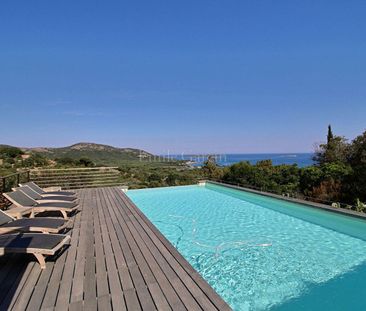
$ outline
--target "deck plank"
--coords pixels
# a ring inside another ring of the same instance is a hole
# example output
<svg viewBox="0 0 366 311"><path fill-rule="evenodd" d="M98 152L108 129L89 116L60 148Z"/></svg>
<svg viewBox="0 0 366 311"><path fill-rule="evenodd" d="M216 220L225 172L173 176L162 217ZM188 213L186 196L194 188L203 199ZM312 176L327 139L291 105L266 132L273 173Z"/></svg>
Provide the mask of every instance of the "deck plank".
<svg viewBox="0 0 366 311"><path fill-rule="evenodd" d="M138 232L134 228L130 226L130 231L132 229L134 238L139 242L139 245L144 246L141 249L155 276L157 281L164 290L166 297L170 303L171 307L175 310L179 309L184 310L186 309L176 293L175 292L171 284L168 280L172 280L177 277L172 270L168 270L164 271L163 269L168 267L160 267L155 260L154 256L150 253L145 244L140 237ZM153 297L153 299L163 300L166 298L160 297ZM166 271L172 272L166 276L165 275ZM156 290L152 292L156 294L158 293ZM123 211L121 217L124 218ZM154 283L148 285L155 285L155 281ZM126 214L125 217L129 217ZM118 215L115 217L118 218Z"/></svg>
<svg viewBox="0 0 366 311"><path fill-rule="evenodd" d="M122 289L121 283L118 275L118 271L115 257L111 243L112 239L113 239L110 234L112 232L113 235L113 227L111 223L110 217L107 213L107 208L103 207L107 205L103 197L100 201L100 206L97 208L100 213L100 221L105 223L105 225L101 225L102 241L102 246L104 250L108 280L112 302L113 309L126 310L124 299L124 295ZM98 306L102 304L99 300L103 301L106 300L106 295L98 295Z"/></svg>
<svg viewBox="0 0 366 311"><path fill-rule="evenodd" d="M68 252L63 252L60 256L56 261L54 265L52 275L51 275L41 307L41 309L53 309L56 303L59 289L65 266L65 263ZM73 228L69 234L71 234L71 245L76 243L79 233L80 224L81 218L81 213L77 213L73 218L72 228ZM81 196L81 201L80 205L82 210L84 198L86 191L85 191L80 194Z"/></svg>
<svg viewBox="0 0 366 311"><path fill-rule="evenodd" d="M25 310L27 307L32 294L35 286L40 274L41 270L39 266L35 263L34 262L30 264L32 265L31 271L22 290L17 299L13 307L14 310Z"/></svg>
<svg viewBox="0 0 366 311"><path fill-rule="evenodd" d="M80 190L76 191L80 199L80 212L73 216L72 229L66 233L71 235L70 247L57 256L47 261L45 270L41 270L38 264L31 256L16 255L7 255L0 258L0 289L2 294L0 298L0 309L19 310L221 310L230 310L228 306L213 290L118 187L107 187Z"/></svg>
<svg viewBox="0 0 366 311"><path fill-rule="evenodd" d="M93 227L89 225L92 212L92 209L85 209L82 215L80 223L80 230L79 234L78 247L76 257L75 269L73 277L71 295L70 299L71 303L81 301L83 298L83 292L84 276L85 264L86 250L92 248L94 243L93 236ZM80 205L80 209L82 210L84 206L91 203L90 196L86 199L84 199Z"/></svg>
<svg viewBox="0 0 366 311"><path fill-rule="evenodd" d="M72 236L70 246L67 252L67 256L65 262L63 273L60 283L59 291L57 295L55 310L60 311L67 310L70 303L71 292L74 274L74 270L75 266L79 240L81 231L80 227L79 227L72 230ZM80 223L84 215L83 211L74 216L80 216Z"/></svg>
<svg viewBox="0 0 366 311"><path fill-rule="evenodd" d="M109 263L109 269L112 269L114 260L113 255L114 257L112 250L110 246L110 241L108 231L108 225L107 225L104 213L106 208L101 196L99 196L97 203L97 208L99 219L99 225L101 230L100 245L99 249L103 256L97 256L98 258L102 258L97 266L97 283L98 293L97 292L98 297L106 296L109 292L108 283L108 273L107 275L108 270L107 266ZM122 291L120 294L123 295Z"/></svg>
<svg viewBox="0 0 366 311"><path fill-rule="evenodd" d="M50 276L51 276L53 263L48 262L46 263L47 267L41 274L32 294L32 296L27 307L27 310L32 311L36 311L40 309L43 299L44 295Z"/></svg>
<svg viewBox="0 0 366 311"><path fill-rule="evenodd" d="M19 264L16 269L15 274L19 274L16 280L14 281L12 285L8 290L4 291L3 299L0 306L0 310L11 310L18 296L21 292L24 285L25 284L32 269L32 265L27 263L23 260L21 264L19 260L18 262ZM7 292L6 296L5 292Z"/></svg>
<svg viewBox="0 0 366 311"><path fill-rule="evenodd" d="M125 196L121 196L116 193L116 198L118 198L124 203L126 207L130 209L131 213L146 231L148 235L154 242L154 246L158 248L160 252L155 252L159 257L162 256L164 261L168 261L175 273L177 273L183 282L187 287L191 293L200 304L203 309L212 310L215 304L219 310L225 310L230 309L227 305L202 278L174 247L170 243L153 225L139 209Z"/></svg>
<svg viewBox="0 0 366 311"><path fill-rule="evenodd" d="M136 288L140 303L143 310L156 310L153 299L147 288L146 284L155 282L155 280L152 273L149 269L147 264L142 255L134 239L131 234L126 225L123 226L118 222L124 220L119 217L113 217L118 223L126 238L134 260L129 268L130 269L135 288ZM110 199L112 194L109 192L104 192L105 196ZM108 200L109 204L105 204L110 210L112 201Z"/></svg>
<svg viewBox="0 0 366 311"><path fill-rule="evenodd" d="M14 270L21 262L18 257L20 257L15 255L11 255L9 256L4 256L1 261L0 265L4 267L4 269L1 269L0 274L0 293L3 295L0 295L0 305L5 306L6 304L6 297L7 295L12 293L12 284L16 283L17 278L18 280L20 275L17 273L13 273Z"/></svg>

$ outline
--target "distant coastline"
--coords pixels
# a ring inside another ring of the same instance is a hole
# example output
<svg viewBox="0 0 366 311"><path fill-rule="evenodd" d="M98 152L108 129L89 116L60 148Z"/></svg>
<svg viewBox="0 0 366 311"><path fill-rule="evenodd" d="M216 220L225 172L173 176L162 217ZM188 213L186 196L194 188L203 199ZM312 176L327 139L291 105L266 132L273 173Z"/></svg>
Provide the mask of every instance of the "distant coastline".
<svg viewBox="0 0 366 311"><path fill-rule="evenodd" d="M312 159L314 155L313 153L268 153L264 154L220 154L214 155L216 159L217 164L221 166L227 166L243 161L248 161L252 164L256 164L258 161L271 159L274 166L284 164L291 165L296 164L300 167L304 167L313 165L314 163ZM189 161L188 163L192 166L197 167L202 166L207 159L208 155L190 154L183 154L179 155L169 155L169 158L173 159Z"/></svg>

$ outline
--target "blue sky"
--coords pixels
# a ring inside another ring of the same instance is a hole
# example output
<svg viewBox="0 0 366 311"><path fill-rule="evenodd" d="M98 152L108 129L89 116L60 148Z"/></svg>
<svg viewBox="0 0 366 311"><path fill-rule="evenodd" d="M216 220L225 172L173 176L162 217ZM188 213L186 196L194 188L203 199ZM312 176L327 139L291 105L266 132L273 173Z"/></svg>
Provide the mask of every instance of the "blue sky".
<svg viewBox="0 0 366 311"><path fill-rule="evenodd" d="M155 153L240 152L312 152L314 143L325 139L327 125L331 122L335 133L351 138L366 130L366 1L254 1L202 1L79 1L0 1L0 102L1 120L0 143L22 146L63 146L82 141L88 141L124 147L139 147Z"/></svg>

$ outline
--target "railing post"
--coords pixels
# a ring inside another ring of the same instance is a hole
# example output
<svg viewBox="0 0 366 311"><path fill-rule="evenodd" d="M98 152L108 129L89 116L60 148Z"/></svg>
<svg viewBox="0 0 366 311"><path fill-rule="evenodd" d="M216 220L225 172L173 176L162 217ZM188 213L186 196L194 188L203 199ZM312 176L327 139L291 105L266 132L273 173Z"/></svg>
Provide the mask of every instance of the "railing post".
<svg viewBox="0 0 366 311"><path fill-rule="evenodd" d="M6 178L4 177L2 177L2 183L1 192L2 194L5 190L5 184Z"/></svg>
<svg viewBox="0 0 366 311"><path fill-rule="evenodd" d="M16 180L16 187L19 187L20 179L20 173L17 173Z"/></svg>
<svg viewBox="0 0 366 311"><path fill-rule="evenodd" d="M30 182L30 170L28 170L27 173L27 182Z"/></svg>

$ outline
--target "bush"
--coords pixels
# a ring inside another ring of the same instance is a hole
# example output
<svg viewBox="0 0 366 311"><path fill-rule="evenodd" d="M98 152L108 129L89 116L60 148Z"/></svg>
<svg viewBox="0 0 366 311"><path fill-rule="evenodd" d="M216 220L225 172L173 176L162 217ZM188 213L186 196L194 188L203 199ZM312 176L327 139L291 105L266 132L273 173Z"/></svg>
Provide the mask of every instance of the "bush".
<svg viewBox="0 0 366 311"><path fill-rule="evenodd" d="M57 164L64 166L72 166L76 165L76 161L73 159L69 157L61 157L63 158L58 158L54 160L58 163Z"/></svg>
<svg viewBox="0 0 366 311"><path fill-rule="evenodd" d="M179 175L175 173L170 173L167 177L165 181L169 186L173 186L177 185L177 180L179 179Z"/></svg>
<svg viewBox="0 0 366 311"><path fill-rule="evenodd" d="M0 148L0 156L4 158L15 158L25 153L20 149L15 147L7 146L3 146L1 147Z"/></svg>
<svg viewBox="0 0 366 311"><path fill-rule="evenodd" d="M49 164L49 160L44 156L38 153L32 153L31 156L23 161L23 165L26 167L37 167L46 166Z"/></svg>
<svg viewBox="0 0 366 311"><path fill-rule="evenodd" d="M78 162L76 164L86 167L94 167L95 165L95 163L91 160L89 158L83 157L85 158L80 158Z"/></svg>
<svg viewBox="0 0 366 311"><path fill-rule="evenodd" d="M252 165L248 162L242 162L232 165L224 170L223 180L230 183L239 184L246 186L251 186L267 191L279 193L297 192L300 184L300 169L295 165L285 165L273 166L271 160L263 160L265 161L260 161L256 164Z"/></svg>
<svg viewBox="0 0 366 311"><path fill-rule="evenodd" d="M216 163L215 157L209 156L207 160L204 164L202 168L204 174L207 178L216 180L220 180L223 176L223 171Z"/></svg>
<svg viewBox="0 0 366 311"><path fill-rule="evenodd" d="M320 166L313 166L302 169L300 180L300 190L304 195L324 200L333 201L347 201L346 194L346 180L352 173L352 169L349 165L341 163L326 163Z"/></svg>

